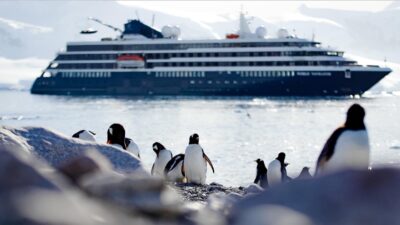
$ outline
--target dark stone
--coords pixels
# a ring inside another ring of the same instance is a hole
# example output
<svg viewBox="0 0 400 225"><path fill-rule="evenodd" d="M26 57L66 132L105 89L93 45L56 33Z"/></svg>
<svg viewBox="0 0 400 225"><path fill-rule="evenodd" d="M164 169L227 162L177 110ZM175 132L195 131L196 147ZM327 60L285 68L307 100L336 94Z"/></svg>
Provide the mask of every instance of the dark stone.
<svg viewBox="0 0 400 225"><path fill-rule="evenodd" d="M270 207L270 211L278 210L281 213L275 213L274 220L278 221L283 218L304 218L305 224L326 225L374 225L378 224L383 225L388 225L399 224L400 199L398 196L398 190L400 190L400 170L394 169L378 169L371 171L346 171L320 178L303 180L295 180L289 183L280 185L272 188L256 196L250 197L238 203L232 211L230 221L236 224L243 224L246 218L257 216L260 221L268 221L263 212L267 212L266 208ZM259 210L264 207L265 210ZM266 222L263 224L272 224Z"/></svg>
<svg viewBox="0 0 400 225"><path fill-rule="evenodd" d="M100 170L100 166L91 158L87 156L83 155L69 160L65 163L62 164L58 169L61 173L67 177L72 183L77 184L78 184L79 179L86 175L86 176L99 171Z"/></svg>

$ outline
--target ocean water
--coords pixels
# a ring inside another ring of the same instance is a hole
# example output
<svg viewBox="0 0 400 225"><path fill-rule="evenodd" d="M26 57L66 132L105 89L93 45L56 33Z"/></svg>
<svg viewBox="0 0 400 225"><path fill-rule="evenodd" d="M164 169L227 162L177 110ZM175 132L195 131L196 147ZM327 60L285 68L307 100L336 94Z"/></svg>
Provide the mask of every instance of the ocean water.
<svg viewBox="0 0 400 225"><path fill-rule="evenodd" d="M288 175L296 177L304 166L309 166L313 172L316 160L325 141L334 129L344 122L347 109L352 103L360 103L366 110L366 124L369 131L371 146L371 166L400 166L400 95L379 95L356 98L228 98L182 97L178 98L168 97L139 98L135 97L84 97L32 95L26 91L0 91L0 125L19 126L41 126L50 128L69 136L82 129L88 129L97 133L97 141L105 143L107 127L113 123L120 123L124 125L128 136L138 144L141 150L142 160L146 169L150 170L155 157L151 147L153 142L159 141L175 154L184 152L190 135L196 132L200 135L200 142L204 150L213 162L216 170L215 175L208 169L207 182L216 182L230 186L247 185L254 180L256 166L255 159L260 158L267 163L275 158L279 152L286 152L289 164Z"/></svg>

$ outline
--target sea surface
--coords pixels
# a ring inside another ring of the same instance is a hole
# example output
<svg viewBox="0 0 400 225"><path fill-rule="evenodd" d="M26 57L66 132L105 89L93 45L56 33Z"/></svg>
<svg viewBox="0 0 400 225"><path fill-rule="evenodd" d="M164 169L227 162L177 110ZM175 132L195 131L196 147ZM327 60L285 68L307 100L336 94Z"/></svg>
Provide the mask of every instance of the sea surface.
<svg viewBox="0 0 400 225"><path fill-rule="evenodd" d="M279 152L286 152L289 164L287 168L290 176L296 177L304 166L309 166L314 171L317 158L325 141L334 129L344 122L347 109L352 103L358 103L365 107L367 113L365 121L370 134L372 168L380 166L400 166L400 96L393 94L367 95L361 98L251 98L165 97L108 97L104 96L88 97L32 95L27 91L16 91L2 90L0 94L0 124L19 127L28 126L38 126L47 127L69 136L82 129L89 129L96 133L98 142L106 143L106 130L113 123L120 123L124 125L128 136L138 144L141 150L142 160L146 169L150 170L155 157L151 147L153 142L161 142L175 154L184 152L191 134L196 133L200 134L200 142L205 152L212 160L216 170L214 175L209 168L207 182L216 182L230 186L246 185L252 182L255 176L256 159L261 158L267 163L275 158Z"/></svg>

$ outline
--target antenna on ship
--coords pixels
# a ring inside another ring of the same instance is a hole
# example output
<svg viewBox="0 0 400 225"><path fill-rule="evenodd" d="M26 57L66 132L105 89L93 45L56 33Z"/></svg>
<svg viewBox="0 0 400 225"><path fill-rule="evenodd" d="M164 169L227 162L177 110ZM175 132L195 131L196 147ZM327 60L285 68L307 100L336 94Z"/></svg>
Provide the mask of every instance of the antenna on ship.
<svg viewBox="0 0 400 225"><path fill-rule="evenodd" d="M315 33L313 28L312 32L312 36L311 40L314 41L315 41Z"/></svg>
<svg viewBox="0 0 400 225"><path fill-rule="evenodd" d="M154 15L153 13L152 18L151 26L154 27L155 19L155 13Z"/></svg>
<svg viewBox="0 0 400 225"><path fill-rule="evenodd" d="M137 17L137 20L141 21L140 20L139 14L137 10L135 10L135 13Z"/></svg>

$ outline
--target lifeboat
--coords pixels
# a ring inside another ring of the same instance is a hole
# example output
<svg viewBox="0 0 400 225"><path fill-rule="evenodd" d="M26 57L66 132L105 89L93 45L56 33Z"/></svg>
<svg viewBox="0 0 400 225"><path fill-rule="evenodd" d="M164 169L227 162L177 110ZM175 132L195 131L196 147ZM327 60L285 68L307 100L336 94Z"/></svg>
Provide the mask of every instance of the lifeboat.
<svg viewBox="0 0 400 225"><path fill-rule="evenodd" d="M239 35L237 34L227 34L226 37L228 39L238 39L239 37Z"/></svg>
<svg viewBox="0 0 400 225"><path fill-rule="evenodd" d="M142 56L136 55L121 55L117 57L117 60L118 68L143 68L145 65L145 60Z"/></svg>

